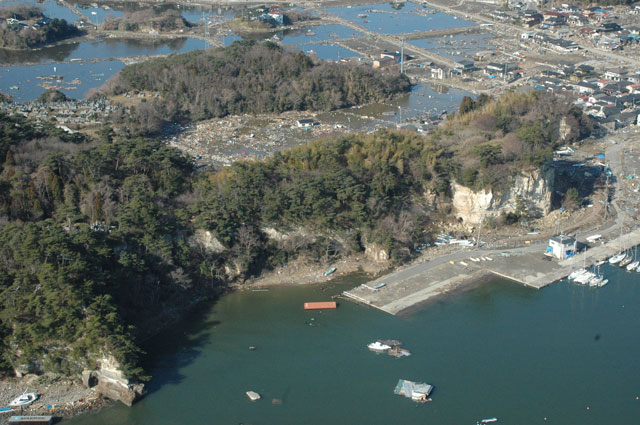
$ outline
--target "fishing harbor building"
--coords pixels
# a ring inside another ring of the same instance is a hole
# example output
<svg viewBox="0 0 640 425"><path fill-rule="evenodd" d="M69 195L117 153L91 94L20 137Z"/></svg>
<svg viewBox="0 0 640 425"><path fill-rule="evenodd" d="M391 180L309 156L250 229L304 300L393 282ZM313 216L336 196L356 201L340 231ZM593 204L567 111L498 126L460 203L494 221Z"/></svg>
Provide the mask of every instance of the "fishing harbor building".
<svg viewBox="0 0 640 425"><path fill-rule="evenodd" d="M561 259L565 259L575 255L577 248L577 242L575 238L565 235L560 234L552 237L549 241L546 253L552 255L556 258Z"/></svg>

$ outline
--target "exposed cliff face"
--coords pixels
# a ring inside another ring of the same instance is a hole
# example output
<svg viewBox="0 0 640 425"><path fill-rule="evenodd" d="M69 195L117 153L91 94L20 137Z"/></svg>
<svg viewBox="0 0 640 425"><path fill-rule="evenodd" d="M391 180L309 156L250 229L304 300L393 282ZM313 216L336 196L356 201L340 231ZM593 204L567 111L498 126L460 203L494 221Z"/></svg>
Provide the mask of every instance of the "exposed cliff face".
<svg viewBox="0 0 640 425"><path fill-rule="evenodd" d="M526 172L514 177L508 189L503 193L495 193L483 190L474 193L471 189L452 182L453 204L456 217L462 219L464 225L477 225L487 217L496 216L504 212L514 212L517 208L517 203L521 201L530 217L538 217L549 214L552 207L552 197L555 173L553 168L544 166L542 169L530 172Z"/></svg>
<svg viewBox="0 0 640 425"><path fill-rule="evenodd" d="M118 400L128 406L130 406L139 398L144 394L144 385L139 383L132 383L124 377L119 364L112 356L106 356L98 360L98 368L95 370L85 370L82 374L82 380L84 385L88 388L94 388L103 396L114 400Z"/></svg>
<svg viewBox="0 0 640 425"><path fill-rule="evenodd" d="M211 253L220 253L226 250L225 246L214 236L212 232L202 229L197 229L194 234L189 240L190 245L202 247L206 252Z"/></svg>

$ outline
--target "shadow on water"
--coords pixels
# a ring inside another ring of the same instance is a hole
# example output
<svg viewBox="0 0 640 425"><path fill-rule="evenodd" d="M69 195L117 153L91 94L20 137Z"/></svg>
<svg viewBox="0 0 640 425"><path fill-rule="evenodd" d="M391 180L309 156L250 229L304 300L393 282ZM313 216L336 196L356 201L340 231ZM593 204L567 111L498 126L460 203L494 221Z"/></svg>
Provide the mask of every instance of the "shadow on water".
<svg viewBox="0 0 640 425"><path fill-rule="evenodd" d="M209 312L218 299L202 303L190 311L177 323L144 343L142 348L147 354L143 362L143 368L153 378L146 384L146 396L150 395L167 385L180 385L186 377L180 371L195 361L202 354L202 349L210 340L211 332L214 327L218 326L221 322L207 318Z"/></svg>

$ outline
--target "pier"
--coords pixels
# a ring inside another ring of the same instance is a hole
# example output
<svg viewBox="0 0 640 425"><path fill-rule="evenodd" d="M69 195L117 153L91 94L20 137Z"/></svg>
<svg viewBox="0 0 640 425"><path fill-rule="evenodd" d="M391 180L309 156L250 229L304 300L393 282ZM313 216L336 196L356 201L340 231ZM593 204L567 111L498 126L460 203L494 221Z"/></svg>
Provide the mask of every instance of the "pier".
<svg viewBox="0 0 640 425"><path fill-rule="evenodd" d="M640 240L640 229L636 229L624 235L588 249L584 252L562 261L544 256L544 247L540 244L505 250L465 250L438 257L430 261L416 264L366 283L342 294L346 297L394 315L440 296L482 281L493 276L498 276L535 289L540 289L566 277L574 271L584 267L589 267L620 252L621 247L636 246ZM472 257L480 261L471 261Z"/></svg>

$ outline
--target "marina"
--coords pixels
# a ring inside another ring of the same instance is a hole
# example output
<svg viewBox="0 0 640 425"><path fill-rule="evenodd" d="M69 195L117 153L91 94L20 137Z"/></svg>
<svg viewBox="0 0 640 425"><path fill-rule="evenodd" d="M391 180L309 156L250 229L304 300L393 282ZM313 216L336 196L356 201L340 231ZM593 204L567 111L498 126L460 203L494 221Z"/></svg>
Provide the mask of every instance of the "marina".
<svg viewBox="0 0 640 425"><path fill-rule="evenodd" d="M601 260L608 259L619 253L622 240L629 241L640 241L640 228L605 243L589 248L582 254L558 261L545 259L543 242L535 244L524 244L520 247L509 250L478 250L474 249L462 250L424 262L418 263L359 286L342 294L347 298L373 307L394 315L437 297L453 291L475 281L489 280L491 275L498 276L538 290L564 278L577 270L591 267ZM493 261L472 261L471 258L489 256Z"/></svg>

